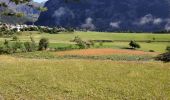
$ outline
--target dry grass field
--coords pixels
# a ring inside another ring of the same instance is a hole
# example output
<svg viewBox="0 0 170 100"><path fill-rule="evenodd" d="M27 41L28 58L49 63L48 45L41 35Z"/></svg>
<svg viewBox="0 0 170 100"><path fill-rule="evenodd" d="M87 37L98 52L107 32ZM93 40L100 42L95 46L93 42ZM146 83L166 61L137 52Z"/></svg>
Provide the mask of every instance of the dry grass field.
<svg viewBox="0 0 170 100"><path fill-rule="evenodd" d="M0 55L0 98L6 100L68 100L120 100L124 99L129 100L143 99L152 100L166 100L170 99L170 63L165 63L152 61L148 62L140 61L122 61L100 60L87 60L65 59L56 60L40 59L16 58L15 57Z"/></svg>

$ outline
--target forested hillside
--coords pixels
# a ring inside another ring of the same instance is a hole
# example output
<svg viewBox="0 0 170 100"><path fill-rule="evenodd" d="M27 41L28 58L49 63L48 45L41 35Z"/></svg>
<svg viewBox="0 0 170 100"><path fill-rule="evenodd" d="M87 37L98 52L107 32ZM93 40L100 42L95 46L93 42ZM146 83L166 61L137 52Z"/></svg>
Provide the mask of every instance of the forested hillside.
<svg viewBox="0 0 170 100"><path fill-rule="evenodd" d="M41 13L40 17L37 23L38 25L57 26L80 28L84 28L92 30L105 31L116 31L114 30L121 31L139 31L137 32L144 31L151 32L155 31L170 30L170 0L77 0L50 0L44 5L48 8L48 12Z"/></svg>

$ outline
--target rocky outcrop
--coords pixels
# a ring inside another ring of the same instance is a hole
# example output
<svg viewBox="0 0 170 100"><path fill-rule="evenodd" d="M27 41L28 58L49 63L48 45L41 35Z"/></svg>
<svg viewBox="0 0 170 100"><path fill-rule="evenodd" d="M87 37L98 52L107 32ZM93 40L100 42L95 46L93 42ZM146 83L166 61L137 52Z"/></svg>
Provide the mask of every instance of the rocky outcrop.
<svg viewBox="0 0 170 100"><path fill-rule="evenodd" d="M38 19L40 13L39 11L28 6L24 4L17 5L11 2L10 4L9 1L10 0L0 0L0 2L5 2L7 5L8 3L8 5L10 9L11 10L15 12L21 12L25 14L25 17L22 18L12 18L8 16L3 16L2 14L0 18L0 22L15 23L16 21L12 21L12 19L16 19L15 20L17 19L17 22L23 22L23 20L28 21L33 21L33 19L36 20ZM30 2L30 4L34 5L36 7L44 6L44 3L42 3L32 2L34 1ZM0 13L1 14L2 11L1 10L1 7L0 10L1 11Z"/></svg>

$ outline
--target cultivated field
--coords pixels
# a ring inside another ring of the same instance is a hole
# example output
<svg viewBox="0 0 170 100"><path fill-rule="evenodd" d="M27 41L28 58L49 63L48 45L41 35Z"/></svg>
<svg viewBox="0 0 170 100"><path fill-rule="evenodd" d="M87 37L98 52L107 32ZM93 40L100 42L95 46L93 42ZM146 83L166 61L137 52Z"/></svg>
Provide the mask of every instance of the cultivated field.
<svg viewBox="0 0 170 100"><path fill-rule="evenodd" d="M52 34L43 33L35 32L25 32L18 36L20 41L30 41L30 33L38 44L39 39L43 37L47 37L50 42L50 47L57 48L65 47L70 46L75 46L75 42L72 42L75 36L79 36L84 40L95 40L97 41L106 40L110 42L102 42L102 46L100 42L95 42L94 47L87 49L74 50L64 51L41 51L22 53L16 53L9 55L0 55L0 100L61 100L135 100L139 99L152 100L170 100L170 63L165 63L154 60L154 57L163 52L165 52L165 48L170 44L170 34L146 34L142 33L140 34L128 33L130 34L115 33L83 32ZM141 49L133 50L127 49L130 40L135 40L141 45ZM3 43L5 39L10 40L13 39L4 37L0 39L0 43Z"/></svg>

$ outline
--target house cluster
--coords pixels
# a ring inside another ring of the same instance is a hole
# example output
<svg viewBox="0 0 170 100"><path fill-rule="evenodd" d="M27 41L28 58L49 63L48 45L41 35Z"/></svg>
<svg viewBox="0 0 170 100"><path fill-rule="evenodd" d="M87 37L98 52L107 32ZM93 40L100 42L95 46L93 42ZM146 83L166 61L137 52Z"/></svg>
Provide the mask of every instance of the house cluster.
<svg viewBox="0 0 170 100"><path fill-rule="evenodd" d="M14 30L14 29L18 32L22 30L20 29L32 27L37 27L34 25L23 25L15 24L17 25L11 24L7 24L5 23L1 24L0 22L0 28L4 27L8 30Z"/></svg>
<svg viewBox="0 0 170 100"><path fill-rule="evenodd" d="M2 27L8 30L14 30L18 32L19 32L23 29L28 28L37 28L38 29L39 28L47 30L51 31L49 30L58 30L59 32L64 31L62 32L67 31L68 31L68 29L61 27L53 27L53 28L45 26L41 26L31 25L21 24L23 25L18 24L14 25L15 24L11 24L3 23L4 24L0 23L0 28L2 28Z"/></svg>

